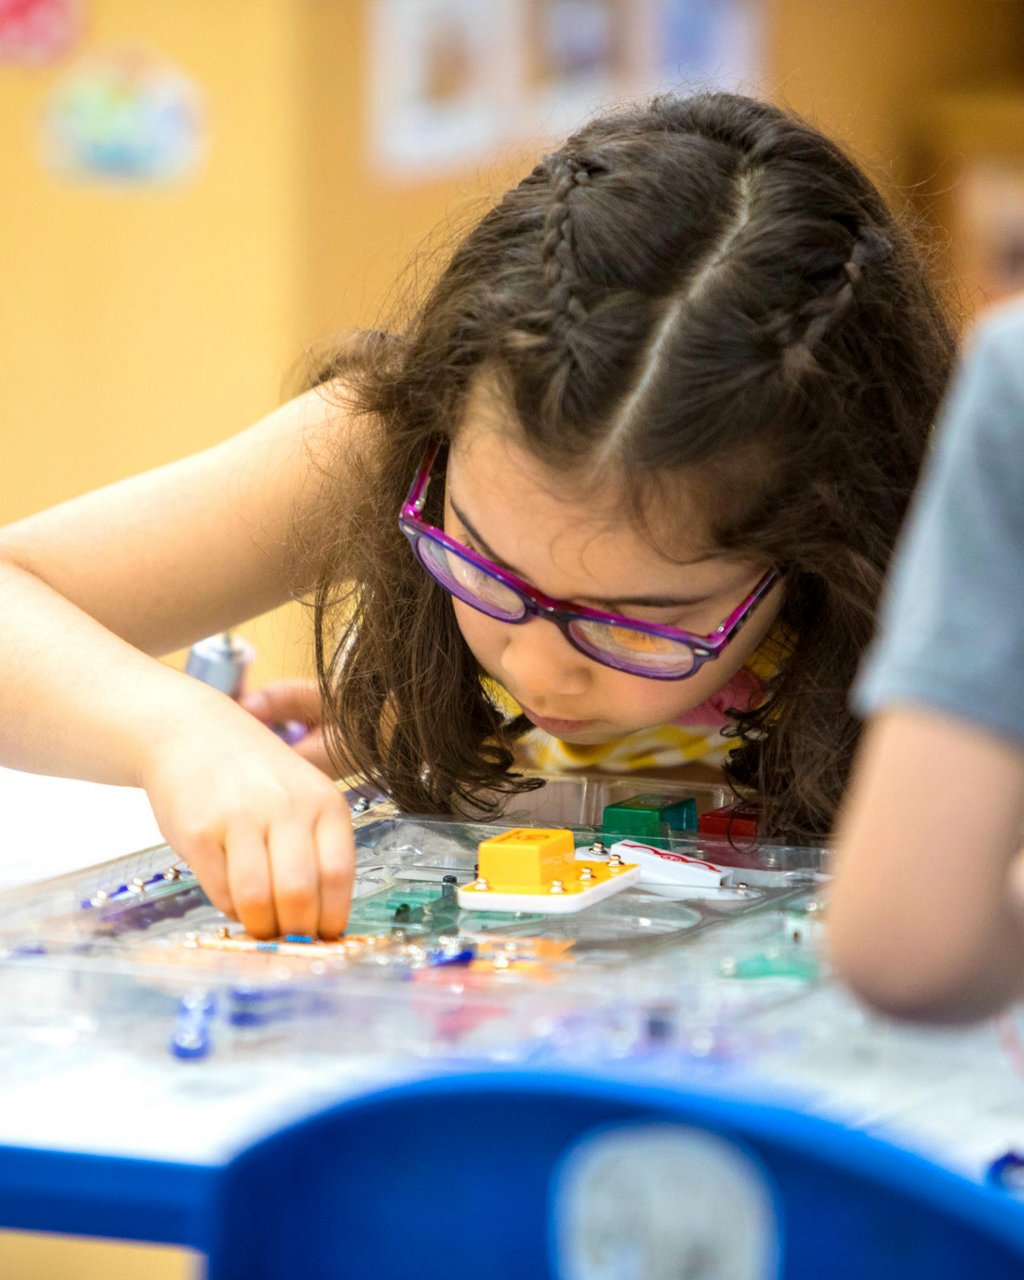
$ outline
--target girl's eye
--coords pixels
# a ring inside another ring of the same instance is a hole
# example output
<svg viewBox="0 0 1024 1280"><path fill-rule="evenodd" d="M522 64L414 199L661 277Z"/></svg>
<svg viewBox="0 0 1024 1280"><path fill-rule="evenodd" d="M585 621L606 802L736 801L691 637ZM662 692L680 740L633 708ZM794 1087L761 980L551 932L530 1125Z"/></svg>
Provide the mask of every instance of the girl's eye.
<svg viewBox="0 0 1024 1280"><path fill-rule="evenodd" d="M645 616L643 612L630 613L630 617L648 625L660 627L669 627L692 632L700 629L693 625L695 621L699 621L697 610L690 608L682 612L677 609L672 610L671 614L663 614L659 616ZM638 631L630 633L637 636L647 636L647 632Z"/></svg>
<svg viewBox="0 0 1024 1280"><path fill-rule="evenodd" d="M458 540L475 553L483 558L487 558L481 548L475 544L475 540L471 538L465 530L460 529Z"/></svg>
<svg viewBox="0 0 1024 1280"><path fill-rule="evenodd" d="M605 649L632 654L667 654L675 651L678 642L643 631L597 623L588 622L582 625L590 639Z"/></svg>
<svg viewBox="0 0 1024 1280"><path fill-rule="evenodd" d="M675 643L665 638L645 632L619 628L616 639L620 648L627 649L632 652L659 653L670 651Z"/></svg>
<svg viewBox="0 0 1024 1280"><path fill-rule="evenodd" d="M477 590L486 579L486 575L477 567L460 557L451 557L450 562L453 566L453 578L469 590Z"/></svg>
<svg viewBox="0 0 1024 1280"><path fill-rule="evenodd" d="M508 596L508 590L504 585L476 566L460 558L454 559L454 577L465 590L481 598L498 603L504 602Z"/></svg>

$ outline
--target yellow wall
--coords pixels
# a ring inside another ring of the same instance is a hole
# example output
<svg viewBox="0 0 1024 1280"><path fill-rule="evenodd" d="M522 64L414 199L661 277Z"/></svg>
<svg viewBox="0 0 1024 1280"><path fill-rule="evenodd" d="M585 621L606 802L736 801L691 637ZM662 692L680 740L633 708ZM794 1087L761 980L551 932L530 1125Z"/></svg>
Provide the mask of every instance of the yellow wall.
<svg viewBox="0 0 1024 1280"><path fill-rule="evenodd" d="M916 167L916 138L922 102L936 92L1024 81L1024 6L1014 0L768 0L766 87L775 99L812 118L824 130L847 144L891 196L922 177Z"/></svg>
<svg viewBox="0 0 1024 1280"><path fill-rule="evenodd" d="M178 186L107 190L96 184L68 185L38 164L36 117L63 68L0 69L0 119L3 123L0 217L0 330L3 334L4 483L0 492L0 518L11 518L64 496L192 450L245 424L275 401L283 370L305 332L295 280L303 199L298 131L296 6L280 0L101 0L90 5L89 45L98 46L141 36L196 78L205 90L212 146L200 174Z"/></svg>
<svg viewBox="0 0 1024 1280"><path fill-rule="evenodd" d="M944 291L956 319L966 321L986 300L974 257L961 236L957 190L963 154L985 150L992 132L977 129L977 118L993 98L1017 103L1010 115L1017 130L1017 157L1024 155L1019 127L1024 76L1024 4L1011 0L770 0L772 18L768 25L768 89L776 99L813 119L821 128L842 141L869 171L895 208L910 218L932 258L937 282Z"/></svg>
<svg viewBox="0 0 1024 1280"><path fill-rule="evenodd" d="M0 1273L8 1280L172 1280L196 1280L203 1273L197 1254L182 1249L143 1245L0 1231Z"/></svg>
<svg viewBox="0 0 1024 1280"><path fill-rule="evenodd" d="M0 157L0 309L3 463L0 479L0 523L64 498L202 447L239 430L278 402L283 375L308 335L300 281L304 205L302 134L301 4L291 0L92 0L85 48L103 48L141 39L193 76L203 90L209 126L209 154L198 175L176 186L121 189L61 182L38 163L38 116L67 66L0 67L0 113L4 143ZM263 628L278 656L285 650L279 626Z"/></svg>

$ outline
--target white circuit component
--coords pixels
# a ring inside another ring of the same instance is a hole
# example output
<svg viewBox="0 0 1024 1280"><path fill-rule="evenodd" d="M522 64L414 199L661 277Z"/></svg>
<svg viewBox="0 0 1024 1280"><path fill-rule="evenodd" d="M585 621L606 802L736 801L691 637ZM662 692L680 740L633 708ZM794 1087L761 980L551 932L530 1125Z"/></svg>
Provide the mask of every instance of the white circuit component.
<svg viewBox="0 0 1024 1280"><path fill-rule="evenodd" d="M658 848L628 839L615 841L609 848L609 856L618 855L623 862L636 863L640 868L640 885L658 885L703 888L721 888L727 872L724 868L708 862Z"/></svg>

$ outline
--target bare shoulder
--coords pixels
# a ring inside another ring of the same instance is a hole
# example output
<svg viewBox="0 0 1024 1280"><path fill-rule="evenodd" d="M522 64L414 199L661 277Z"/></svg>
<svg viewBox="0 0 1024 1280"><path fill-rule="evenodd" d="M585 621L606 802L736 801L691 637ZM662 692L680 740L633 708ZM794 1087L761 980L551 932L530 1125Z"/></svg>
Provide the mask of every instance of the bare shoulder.
<svg viewBox="0 0 1024 1280"><path fill-rule="evenodd" d="M149 652L165 653L287 601L294 584L292 528L321 498L328 469L336 485L345 482L328 460L368 446L365 428L354 413L345 386L337 381L301 394L233 436L201 452L89 493L0 530L0 554L43 580L116 633Z"/></svg>

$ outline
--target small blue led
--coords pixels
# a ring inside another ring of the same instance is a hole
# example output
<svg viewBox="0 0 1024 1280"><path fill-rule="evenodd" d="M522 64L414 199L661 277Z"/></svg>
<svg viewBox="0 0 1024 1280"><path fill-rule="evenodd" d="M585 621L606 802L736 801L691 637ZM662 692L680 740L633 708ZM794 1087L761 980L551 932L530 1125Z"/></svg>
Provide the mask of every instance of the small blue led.
<svg viewBox="0 0 1024 1280"><path fill-rule="evenodd" d="M428 958L428 965L432 967L467 965L472 962L476 954L476 948L470 944L457 951L436 951L431 953Z"/></svg>
<svg viewBox="0 0 1024 1280"><path fill-rule="evenodd" d="M212 1049L211 1027L216 1008L213 998L205 995L197 997L185 997L178 1002L178 1021L169 1045L172 1055L183 1060L197 1060L206 1057Z"/></svg>

